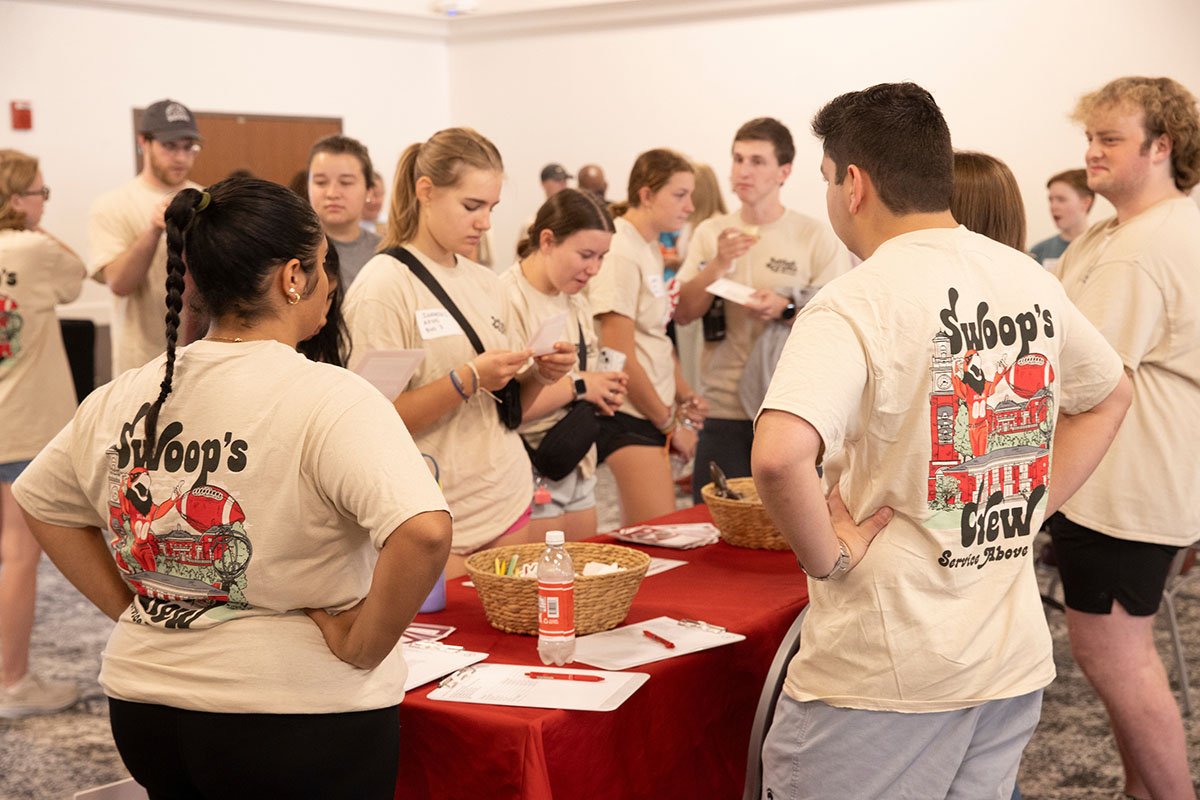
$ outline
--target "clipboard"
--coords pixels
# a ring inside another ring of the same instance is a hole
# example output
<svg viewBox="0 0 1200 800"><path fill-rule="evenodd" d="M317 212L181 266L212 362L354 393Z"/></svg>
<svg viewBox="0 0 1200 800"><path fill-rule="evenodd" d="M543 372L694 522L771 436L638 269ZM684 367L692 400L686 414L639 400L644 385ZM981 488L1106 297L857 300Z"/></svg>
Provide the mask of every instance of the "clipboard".
<svg viewBox="0 0 1200 800"><path fill-rule="evenodd" d="M432 700L524 707L595 711L610 711L616 709L651 677L645 673L609 672L568 667L564 668L505 664L476 664L460 670L442 681L427 697ZM575 679L542 679L529 677L530 672L545 675L583 676Z"/></svg>
<svg viewBox="0 0 1200 800"><path fill-rule="evenodd" d="M608 670L622 670L745 640L745 635L728 632L725 628L694 620L678 620L664 615L653 619L577 638L575 660ZM646 631L655 634L653 638L646 635ZM665 646L664 641L671 643L674 647Z"/></svg>
<svg viewBox="0 0 1200 800"><path fill-rule="evenodd" d="M464 650L461 646L446 645L430 641L423 641L415 644L405 644L402 648L402 654L409 671L403 688L406 693L418 687L474 664L487 658L487 653Z"/></svg>

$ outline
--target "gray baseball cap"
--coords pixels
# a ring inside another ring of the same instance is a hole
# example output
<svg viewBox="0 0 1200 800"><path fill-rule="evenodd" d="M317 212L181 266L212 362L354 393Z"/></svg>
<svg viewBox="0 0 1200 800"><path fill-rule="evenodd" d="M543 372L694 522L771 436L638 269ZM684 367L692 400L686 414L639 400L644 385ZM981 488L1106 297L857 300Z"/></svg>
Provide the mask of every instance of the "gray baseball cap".
<svg viewBox="0 0 1200 800"><path fill-rule="evenodd" d="M185 106L177 101L165 99L154 103L147 108L141 119L140 132L160 141L168 141L187 138L201 140L192 112Z"/></svg>
<svg viewBox="0 0 1200 800"><path fill-rule="evenodd" d="M541 171L541 181L556 180L563 181L571 179L572 177L561 164L555 163L551 163L544 166Z"/></svg>

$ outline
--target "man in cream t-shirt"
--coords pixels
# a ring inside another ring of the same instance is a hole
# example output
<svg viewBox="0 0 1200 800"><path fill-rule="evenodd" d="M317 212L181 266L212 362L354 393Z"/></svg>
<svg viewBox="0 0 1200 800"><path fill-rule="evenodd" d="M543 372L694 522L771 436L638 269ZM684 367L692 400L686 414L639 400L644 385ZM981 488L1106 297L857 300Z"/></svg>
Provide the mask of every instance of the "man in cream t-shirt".
<svg viewBox="0 0 1200 800"><path fill-rule="evenodd" d="M175 193L184 188L203 188L187 179L200 147L200 136L192 113L182 104L169 99L156 102L146 109L141 121L138 142L143 159L142 170L136 177L96 200L89 215L90 274L96 280L107 284L113 293L113 375L142 365L165 351L166 246L163 215Z"/></svg>
<svg viewBox="0 0 1200 800"><path fill-rule="evenodd" d="M1058 266L1065 292L1118 352L1133 385L1133 402L1124 425L1096 471L1050 522L1056 559L1062 576L1073 655L1106 706L1126 771L1125 794L1136 798L1194 797L1180 714L1151 633L1169 568L1176 551L1200 539L1200 473L1194 467L1200 436L1195 417L1200 399L1200 210L1188 194L1200 180L1200 111L1191 92L1169 78L1120 78L1080 100L1074 116L1087 127L1087 185L1114 205L1116 216L1097 224L1072 243Z"/></svg>
<svg viewBox="0 0 1200 800"><path fill-rule="evenodd" d="M755 294L747 303L723 302L724 329L719 340L707 333L702 358L702 393L709 401L712 411L700 433L696 454L697 469L704 479L693 481L694 502L702 502L701 489L708 480L708 462L715 461L728 477L749 476L753 428L750 416L756 408L745 409L738 390L752 349L769 325L791 326L807 288L822 286L849 269L849 260L826 224L785 208L779 194L791 171L795 148L789 129L773 118L757 118L746 123L737 131L732 147L732 187L743 204L739 210L704 221L697 228L690 243L687 258L679 273L680 297L674 320L683 325L708 313L716 296L706 290L721 277L752 288Z"/></svg>
<svg viewBox="0 0 1200 800"><path fill-rule="evenodd" d="M931 94L912 83L882 85L840 96L817 113L812 128L823 143L828 212L836 234L865 263L824 287L798 316L758 418L753 457L754 477L767 510L809 575L810 608L762 754L766 796L821 798L1009 798L1021 756L1040 714L1041 691L1055 676L1050 640L1034 575L1032 541L1043 517L1074 491L1103 455L1128 405L1129 389L1117 355L1067 299L1059 284L1026 255L958 226L950 213L952 150L948 128ZM987 437L970 435L971 418L987 420ZM824 465L823 488L814 466Z"/></svg>

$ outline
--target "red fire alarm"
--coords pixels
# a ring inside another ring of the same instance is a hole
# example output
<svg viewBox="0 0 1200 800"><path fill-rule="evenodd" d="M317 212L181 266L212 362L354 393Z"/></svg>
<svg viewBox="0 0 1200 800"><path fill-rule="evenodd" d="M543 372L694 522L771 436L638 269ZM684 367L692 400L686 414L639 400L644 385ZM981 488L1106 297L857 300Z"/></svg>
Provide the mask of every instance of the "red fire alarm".
<svg viewBox="0 0 1200 800"><path fill-rule="evenodd" d="M10 102L11 117L13 130L32 130L32 105L31 101L24 101L16 100Z"/></svg>

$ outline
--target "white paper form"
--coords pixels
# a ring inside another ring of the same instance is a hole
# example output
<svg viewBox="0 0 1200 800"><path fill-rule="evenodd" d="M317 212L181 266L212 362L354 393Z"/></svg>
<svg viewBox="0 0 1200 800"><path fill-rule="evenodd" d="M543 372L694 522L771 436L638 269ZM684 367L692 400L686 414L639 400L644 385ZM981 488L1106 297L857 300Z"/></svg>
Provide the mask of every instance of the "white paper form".
<svg viewBox="0 0 1200 800"><path fill-rule="evenodd" d="M672 617L663 616L638 623L577 638L575 659L580 662L611 670L621 670L744 640L744 635L685 625ZM669 648L659 641L645 635L644 631L650 631L662 639L674 644L675 648Z"/></svg>
<svg viewBox="0 0 1200 800"><path fill-rule="evenodd" d="M539 328L527 344L526 349L532 349L535 357L554 352L556 342L563 341L563 332L568 316L567 312L562 312L547 319Z"/></svg>
<svg viewBox="0 0 1200 800"><path fill-rule="evenodd" d="M664 525L638 525L619 529L609 534L619 540L634 544L663 547L673 549L689 549L715 543L719 538L719 530L710 523L680 523Z"/></svg>
<svg viewBox="0 0 1200 800"><path fill-rule="evenodd" d="M706 291L741 305L745 305L752 300L754 291L753 287L725 278L719 278L706 287Z"/></svg>
<svg viewBox="0 0 1200 800"><path fill-rule="evenodd" d="M564 668L480 663L466 668L445 679L428 697L432 700L553 709L607 711L615 710L651 676L643 673L609 672L568 667ZM532 674L599 676L599 681L535 678L528 676Z"/></svg>
<svg viewBox="0 0 1200 800"><path fill-rule="evenodd" d="M689 563L685 560L651 557L650 564L647 570L645 577L649 577Z"/></svg>
<svg viewBox="0 0 1200 800"><path fill-rule="evenodd" d="M456 647L403 645L402 654L408 668L408 674L403 688L406 692L483 660L487 657L487 653L463 650Z"/></svg>
<svg viewBox="0 0 1200 800"><path fill-rule="evenodd" d="M387 351L370 351L357 360L353 370L381 391L388 400L393 402L404 389L424 357L426 351L418 349Z"/></svg>

